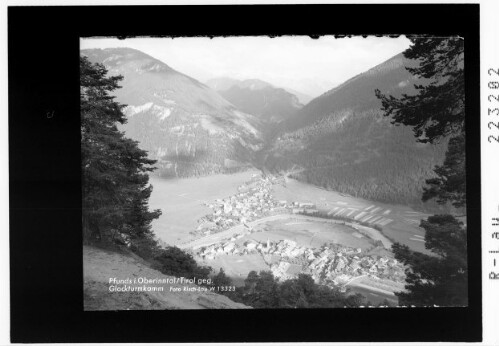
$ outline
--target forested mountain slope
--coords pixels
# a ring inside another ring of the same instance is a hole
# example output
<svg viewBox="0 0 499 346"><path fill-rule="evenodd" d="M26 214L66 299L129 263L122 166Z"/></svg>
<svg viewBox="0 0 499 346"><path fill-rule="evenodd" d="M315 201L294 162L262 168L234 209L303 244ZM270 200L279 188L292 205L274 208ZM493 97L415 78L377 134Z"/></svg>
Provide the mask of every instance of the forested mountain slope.
<svg viewBox="0 0 499 346"><path fill-rule="evenodd" d="M298 179L330 189L360 197L384 202L407 204L421 207L422 187L427 179L434 175L433 167L443 161L446 143L435 145L417 143L410 128L392 125L381 110L381 102L376 98L374 90L379 88L383 93L397 96L401 94L414 92L414 84L425 82L417 80L404 68L412 63L400 54L385 62L351 79L313 100L291 118L282 123L281 130L271 147L265 161L265 165L272 170L292 170Z"/></svg>

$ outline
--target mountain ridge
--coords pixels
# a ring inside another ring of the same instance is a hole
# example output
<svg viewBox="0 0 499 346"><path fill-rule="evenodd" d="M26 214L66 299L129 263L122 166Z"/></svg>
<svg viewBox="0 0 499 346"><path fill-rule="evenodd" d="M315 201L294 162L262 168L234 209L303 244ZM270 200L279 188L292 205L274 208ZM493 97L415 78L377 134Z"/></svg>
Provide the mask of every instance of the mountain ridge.
<svg viewBox="0 0 499 346"><path fill-rule="evenodd" d="M117 101L128 106L124 108L128 122L121 127L129 137L138 141L141 148L148 151L151 158L158 160L158 172L161 177L184 177L237 171L249 167L254 153L260 149L263 143L260 120L255 116L242 112L209 87L193 78L175 70L163 62L135 49L127 48L109 48L104 50L100 49L82 50L81 54L86 56L93 62L103 63L111 75L123 75L124 79L119 83L122 87L115 92Z"/></svg>
<svg viewBox="0 0 499 346"><path fill-rule="evenodd" d="M173 69L160 61L135 50L106 49L81 52L107 65L111 74L124 74L123 88L116 93L118 101L129 104L124 110L129 120L123 129L158 161L160 175L167 177L184 177L233 172L255 166L277 172L288 172L293 167L300 167L293 177L313 184L356 196L388 203L402 203L421 208L420 196L425 180L434 176L433 167L442 162L446 143L435 146L418 144L409 128L392 125L381 109L381 103L374 94L375 89L395 96L416 91L412 85L423 82L407 72L406 67L414 67L415 63L398 54L317 97L304 106L297 102L297 97L264 81L253 79L243 81L225 78L209 81L214 88L226 90L217 92L206 85Z"/></svg>
<svg viewBox="0 0 499 346"><path fill-rule="evenodd" d="M265 166L274 171L289 171L294 166L294 177L303 181L357 197L389 203L401 203L418 208L435 207L432 203L423 205L420 199L425 180L434 176L433 167L442 162L446 145L442 143L435 146L417 143L410 128L391 124L390 120L381 109L381 102L376 98L374 90L379 89L384 93L396 96L415 92L413 84L422 82L410 74L405 68L414 66L414 62L404 58L402 54L398 54L386 61L348 80L314 99L293 116L284 121L265 159Z"/></svg>
<svg viewBox="0 0 499 346"><path fill-rule="evenodd" d="M271 87L277 89L282 89L291 94L296 96L299 102L304 105L311 101L313 97L304 93L288 87L282 86L278 86L268 82L258 79L254 78L246 79L238 79L227 77L219 77L217 78L212 78L207 80L206 84L218 92L227 90L236 85L242 88L248 88L248 84L252 83L257 83L262 86L266 86Z"/></svg>
<svg viewBox="0 0 499 346"><path fill-rule="evenodd" d="M294 115L303 106L299 101L298 97L290 93L283 88L274 87L272 84L258 79L253 79L239 80L227 78L209 80L207 83L215 89L223 97L238 108L247 113L253 114L266 124L274 125L283 121Z"/></svg>

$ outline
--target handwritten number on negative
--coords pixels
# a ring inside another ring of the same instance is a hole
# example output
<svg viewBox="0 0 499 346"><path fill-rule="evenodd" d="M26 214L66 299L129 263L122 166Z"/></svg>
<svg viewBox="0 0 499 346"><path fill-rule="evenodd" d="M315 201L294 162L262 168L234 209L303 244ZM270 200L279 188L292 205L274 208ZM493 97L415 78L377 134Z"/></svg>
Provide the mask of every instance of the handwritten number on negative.
<svg viewBox="0 0 499 346"><path fill-rule="evenodd" d="M489 82L488 83L488 88L491 89L499 89L499 82L497 81L491 81ZM499 69L488 68L488 75L491 76L494 74L499 77ZM488 108L488 115L499 115L499 108L496 108L492 109ZM492 144L492 141L497 141L495 142L499 143L499 138L489 134L488 138L488 142ZM492 126L496 127L499 131L499 122L497 123L492 122L488 122L488 127L490 131ZM499 96L489 95L488 98L488 102L492 102L491 98L496 99L494 100L499 101Z"/></svg>
<svg viewBox="0 0 499 346"><path fill-rule="evenodd" d="M499 115L499 108L495 108L493 109L488 109L488 115L491 115L495 112L497 112L496 115Z"/></svg>
<svg viewBox="0 0 499 346"><path fill-rule="evenodd" d="M490 130L492 125L493 126L497 128L499 131L499 121L498 123L490 122L488 123L488 127Z"/></svg>
<svg viewBox="0 0 499 346"><path fill-rule="evenodd" d="M499 138L493 137L495 136L490 135L488 138L488 142L491 143L492 143L491 138L497 142L498 144L499 142Z"/></svg>
<svg viewBox="0 0 499 346"><path fill-rule="evenodd" d="M494 73L499 76L499 69L495 70L493 68L489 68L488 72L489 76L493 75L491 73L491 70L493 74Z"/></svg>
<svg viewBox="0 0 499 346"><path fill-rule="evenodd" d="M488 101L491 102L492 102L491 99L491 97L495 99L495 100L499 102L499 95L496 96L492 95L488 95Z"/></svg>

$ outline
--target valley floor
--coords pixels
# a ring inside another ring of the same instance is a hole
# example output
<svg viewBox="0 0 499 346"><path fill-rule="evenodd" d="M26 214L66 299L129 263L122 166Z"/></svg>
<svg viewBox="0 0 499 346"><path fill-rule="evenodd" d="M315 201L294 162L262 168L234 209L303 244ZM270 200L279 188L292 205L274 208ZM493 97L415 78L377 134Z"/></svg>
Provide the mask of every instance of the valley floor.
<svg viewBox="0 0 499 346"><path fill-rule="evenodd" d="M333 211L336 216L347 216L355 220L362 221L362 220L369 221L368 217L372 220L376 218L383 219L380 225L383 229L383 234L393 242L398 242L406 245L410 248L415 251L427 253L424 244L424 230L419 227L420 220L428 218L429 214L418 212L409 207L400 205L393 205L370 201L323 189L309 184L303 183L293 179L286 178L286 186L276 186L274 190L274 195L276 199L281 200L281 199L314 203L318 209L329 211Z"/></svg>
<svg viewBox="0 0 499 346"><path fill-rule="evenodd" d="M169 245L183 246L181 244L192 241L197 237L189 233L198 228L198 220L212 211L206 206L206 202L212 203L217 199L221 199L232 195L237 192L237 187L246 182L255 174L260 174L260 171L253 170L230 175L222 174L199 178L175 179L164 179L156 177L151 177L150 181L153 186L153 190L150 200L150 209L161 209L163 213L159 219L153 222L153 228L157 236ZM361 219L368 216L383 217L388 223L382 226L384 236L392 242L396 241L409 246L413 251L427 252L424 246L424 230L419 227L420 220L426 218L430 215L422 213L405 206L384 204L377 202L373 202L322 189L293 179L286 178L286 186L274 185L273 197L278 200L297 201L315 203L318 209L333 210L340 215L346 215L350 213L352 217L364 213Z"/></svg>
<svg viewBox="0 0 499 346"><path fill-rule="evenodd" d="M193 236L189 233L198 227L198 220L210 212L209 208L205 206L205 202L212 202L216 199L226 197L233 194L237 191L237 187L250 179L253 174L258 174L261 172L254 170L229 175L221 174L198 178L174 179L159 178L154 176L150 176L150 182L153 186L153 191L149 201L150 209L161 209L163 213L160 218L154 221L152 226L157 236L169 245L178 245L193 238Z"/></svg>
<svg viewBox="0 0 499 346"><path fill-rule="evenodd" d="M372 303L379 303L386 299L393 303L397 300L393 293L404 289L403 279L381 279L404 274L396 262L391 270L385 264L394 257L389 249L394 241L407 245L415 251L426 252L424 245L424 230L418 227L420 220L429 216L405 206L383 204L369 201L326 190L285 177L283 183L272 183L270 191L268 183L263 180L260 187L256 175L262 176L257 170L231 175L217 175L209 177L172 180L151 179L154 189L151 198L151 208L161 208L164 214L153 225L156 233L165 243L193 251L198 262L211 266L217 272L222 267L237 285L242 285L249 271L271 270L279 274L283 264L273 263L261 253L245 249L248 243L277 246L279 242L292 240L303 251L309 247L316 255L323 245L330 243L361 251L360 261L364 255L369 257L369 266L379 265L370 272L385 272L379 277L368 275L364 278L356 277L366 269L358 269L358 274L343 275L327 272L336 283L337 275L343 286L367 296ZM231 226L227 222L223 228L196 234L203 223L215 224L206 220L207 215L212 219L230 221L235 210L256 210L248 200L244 184L256 180L255 189L262 198L258 204L275 210L286 209L284 213L255 215L252 219ZM295 210L308 211L300 205L313 205L316 210L347 218L349 220L339 220L318 218L313 215L298 215ZM382 232L370 227L359 225L359 221L368 222L376 219L376 224L382 226ZM357 268L359 260L354 260L347 268L353 263ZM334 260L326 265L332 268ZM382 263L377 262L376 258L384 259ZM287 268L294 265L283 263ZM389 269L394 274L386 274ZM291 214L291 205L295 208Z"/></svg>

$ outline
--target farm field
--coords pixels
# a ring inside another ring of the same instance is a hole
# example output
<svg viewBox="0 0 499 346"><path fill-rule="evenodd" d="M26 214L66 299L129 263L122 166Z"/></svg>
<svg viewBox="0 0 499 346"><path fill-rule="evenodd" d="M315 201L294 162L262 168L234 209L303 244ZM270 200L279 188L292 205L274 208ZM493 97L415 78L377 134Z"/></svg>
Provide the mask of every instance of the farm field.
<svg viewBox="0 0 499 346"><path fill-rule="evenodd" d="M318 248L327 243L337 243L348 247L366 249L372 247L373 243L372 240L356 231L352 228L345 225L328 223L317 221L312 221L297 219L283 219L265 223L266 232L257 232L249 234L241 239L253 239L260 242L264 242L268 239L271 241L278 241L284 239L294 240L300 246L314 248Z"/></svg>
<svg viewBox="0 0 499 346"><path fill-rule="evenodd" d="M359 244L358 240L351 238L354 237L358 239L366 238L363 244L373 244L371 240L381 240L386 249L391 249L391 241L377 230L370 228L343 221L296 214L281 214L277 215L269 216L247 223L254 229L264 233L263 237L272 237L269 240L295 239L296 230L290 229L286 230L287 226L307 225L311 230L310 234L305 236L305 241L308 245L303 245L311 248L311 244L315 244L320 243L321 246L326 242L337 242L344 245L351 243ZM190 248L195 249L213 244L227 241L232 237L239 235L245 235L243 240L251 239L247 234L255 234L248 231L243 225L239 224L224 231L209 235L184 243L177 245L181 248ZM281 234L274 232L266 233L270 230L265 225L275 221L286 227L281 230ZM318 225L325 227L327 231L323 235L321 230L317 230ZM314 235L318 235L317 242L314 241ZM286 233L282 235L282 230ZM337 228L340 232L336 232ZM362 246L355 246L360 247L365 248Z"/></svg>
<svg viewBox="0 0 499 346"><path fill-rule="evenodd" d="M222 198L232 195L237 191L237 187L251 178L252 174L259 173L259 171L254 170L228 175L221 174L198 178L174 179L168 179L151 176L149 181L153 186L153 191L149 201L150 209L161 209L163 214L158 219L153 221L152 226L156 235L165 242L170 245L176 245L191 238L190 232L196 229L198 219L210 213L212 211L202 203L207 202L212 203L215 199Z"/></svg>
<svg viewBox="0 0 499 346"><path fill-rule="evenodd" d="M395 242L399 242L408 246L415 251L428 253L424 246L424 230L419 227L420 220L430 215L416 211L409 207L400 205L392 205L369 201L342 194L332 191L328 191L290 178L286 178L286 186L275 186L273 194L276 199L281 200L305 202L310 202L316 204L317 208L323 210L332 212L337 216L350 217L360 221L377 221L383 229L383 234L391 240Z"/></svg>

